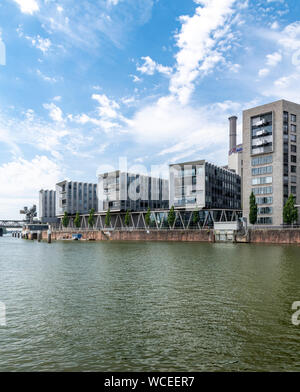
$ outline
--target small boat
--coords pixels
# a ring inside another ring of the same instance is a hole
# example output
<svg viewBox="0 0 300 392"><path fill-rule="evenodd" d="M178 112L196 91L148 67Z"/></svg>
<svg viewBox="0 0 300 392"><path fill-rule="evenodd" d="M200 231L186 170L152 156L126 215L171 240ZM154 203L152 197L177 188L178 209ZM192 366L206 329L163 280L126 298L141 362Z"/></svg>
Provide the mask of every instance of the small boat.
<svg viewBox="0 0 300 392"><path fill-rule="evenodd" d="M73 234L72 237L73 240L80 240L82 238L82 234Z"/></svg>

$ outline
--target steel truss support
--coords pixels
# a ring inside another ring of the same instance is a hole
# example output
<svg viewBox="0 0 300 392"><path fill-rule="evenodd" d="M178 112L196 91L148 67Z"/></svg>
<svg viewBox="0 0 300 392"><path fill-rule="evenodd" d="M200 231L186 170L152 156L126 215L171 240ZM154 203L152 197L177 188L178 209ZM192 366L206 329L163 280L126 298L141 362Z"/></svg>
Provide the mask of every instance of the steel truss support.
<svg viewBox="0 0 300 392"><path fill-rule="evenodd" d="M105 219L106 213L95 213L95 223L92 229L88 225L88 215L80 215L81 227L77 230L122 230L131 229L145 230L152 229L161 230L165 229L198 230L212 227L215 222L226 222L235 221L242 216L242 211L238 210L232 210L220 209L218 210L199 210L199 219L197 223L193 223L193 214L195 210L175 210L175 221L172 228L169 227L168 222L168 210L157 210L151 211L151 223L149 227L146 223L145 217L147 213L146 211L140 212L130 212L130 225L125 227L125 218L126 212L115 212L111 211L111 223L110 227L105 227ZM74 223L75 216L70 216L68 228L71 229L76 229ZM60 221L58 225L55 226L60 229L64 229L62 225L62 217L60 217Z"/></svg>

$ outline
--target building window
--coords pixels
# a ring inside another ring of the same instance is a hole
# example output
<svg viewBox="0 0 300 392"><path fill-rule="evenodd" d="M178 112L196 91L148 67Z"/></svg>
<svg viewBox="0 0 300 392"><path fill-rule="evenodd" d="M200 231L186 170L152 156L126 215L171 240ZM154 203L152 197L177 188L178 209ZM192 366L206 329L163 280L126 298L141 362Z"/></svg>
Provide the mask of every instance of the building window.
<svg viewBox="0 0 300 392"><path fill-rule="evenodd" d="M272 224L273 222L271 217L259 217L257 221L257 224Z"/></svg>
<svg viewBox="0 0 300 392"><path fill-rule="evenodd" d="M258 205L265 204L272 204L273 202L273 197L256 197L256 201Z"/></svg>
<svg viewBox="0 0 300 392"><path fill-rule="evenodd" d="M259 194L271 194L273 193L273 189L271 185L270 187L265 187L253 188L252 190L254 194L254 195Z"/></svg>
<svg viewBox="0 0 300 392"><path fill-rule="evenodd" d="M291 182L293 183L297 183L297 177L292 175L291 178Z"/></svg>
<svg viewBox="0 0 300 392"><path fill-rule="evenodd" d="M295 195L297 192L297 190L296 186L291 186L291 193Z"/></svg>
<svg viewBox="0 0 300 392"><path fill-rule="evenodd" d="M291 124L291 132L297 133L296 132L297 128L296 130L296 125L295 124Z"/></svg>
<svg viewBox="0 0 300 392"><path fill-rule="evenodd" d="M297 153L295 152L297 152L297 148L296 145L291 145L291 152Z"/></svg>
<svg viewBox="0 0 300 392"><path fill-rule="evenodd" d="M288 112L284 111L283 114L283 121L284 123L288 123L289 116Z"/></svg>
<svg viewBox="0 0 300 392"><path fill-rule="evenodd" d="M265 153L273 151L273 134L272 117L272 113L268 113L263 115L262 115L251 118L251 138L252 154L258 154Z"/></svg>
<svg viewBox="0 0 300 392"><path fill-rule="evenodd" d="M296 119L296 115L292 114L291 115L291 122L294 122L295 124L297 117Z"/></svg>
<svg viewBox="0 0 300 392"><path fill-rule="evenodd" d="M297 161L297 159L295 155L291 155L291 162L296 163Z"/></svg>
<svg viewBox="0 0 300 392"><path fill-rule="evenodd" d="M297 167L295 166L291 166L291 171L292 173L296 173L296 171Z"/></svg>
<svg viewBox="0 0 300 392"><path fill-rule="evenodd" d="M256 177L258 178L253 178L252 181L252 185L259 185L268 184L272 183L272 177Z"/></svg>
<svg viewBox="0 0 300 392"><path fill-rule="evenodd" d="M271 174L272 172L272 166L265 166L263 167L253 168L252 171L252 175L258 175L267 174Z"/></svg>
<svg viewBox="0 0 300 392"><path fill-rule="evenodd" d="M258 214L261 215L272 214L273 212L273 207L261 207L259 208L258 209Z"/></svg>
<svg viewBox="0 0 300 392"><path fill-rule="evenodd" d="M261 165L268 164L273 162L273 158L272 155L268 155L270 156L256 157L258 158L252 158L252 166L256 166Z"/></svg>
<svg viewBox="0 0 300 392"><path fill-rule="evenodd" d="M297 140L297 139L296 135L290 135L290 138L291 142L296 142Z"/></svg>

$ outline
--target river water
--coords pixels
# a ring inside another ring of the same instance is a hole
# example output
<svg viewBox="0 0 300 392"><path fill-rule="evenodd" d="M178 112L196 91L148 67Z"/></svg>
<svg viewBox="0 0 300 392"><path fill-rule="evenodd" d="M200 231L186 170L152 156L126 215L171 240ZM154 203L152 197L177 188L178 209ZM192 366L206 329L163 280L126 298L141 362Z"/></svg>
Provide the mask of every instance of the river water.
<svg viewBox="0 0 300 392"><path fill-rule="evenodd" d="M6 236L0 239L0 301L6 305L6 326L0 326L0 371L240 371L300 371L300 328L291 324L292 303L300 300L300 248L296 246L269 245L136 242L57 242L50 244L27 241Z"/></svg>

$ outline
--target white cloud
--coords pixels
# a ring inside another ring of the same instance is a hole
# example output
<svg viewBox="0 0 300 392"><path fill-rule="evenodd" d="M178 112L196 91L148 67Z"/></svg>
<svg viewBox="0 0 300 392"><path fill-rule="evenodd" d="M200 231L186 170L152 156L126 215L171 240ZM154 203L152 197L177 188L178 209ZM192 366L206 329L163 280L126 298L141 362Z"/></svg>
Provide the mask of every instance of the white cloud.
<svg viewBox="0 0 300 392"><path fill-rule="evenodd" d="M226 102L221 104L193 107L189 105L181 105L175 97L170 96L159 99L156 103L147 106L138 111L130 121L127 130L132 136L136 142L142 145L161 146L157 156L166 157L166 161L172 161L194 156L201 158L209 150L227 149L228 141L228 116L241 110L241 106L232 102ZM215 156L214 163L224 164L223 160L226 158L226 153L222 156Z"/></svg>
<svg viewBox="0 0 300 392"><path fill-rule="evenodd" d="M36 47L36 48L40 50L45 54L50 48L52 44L50 39L48 38L43 38L38 35L36 38L32 38L31 43L32 41L32 45Z"/></svg>
<svg viewBox="0 0 300 392"><path fill-rule="evenodd" d="M270 72L271 71L267 68L262 68L264 69L260 69L258 73L259 77L263 77L267 76Z"/></svg>
<svg viewBox="0 0 300 392"><path fill-rule="evenodd" d="M45 81L50 83L54 83L58 82L58 78L54 77L49 77L51 76L46 75L43 73L42 73L38 68L36 72L39 77Z"/></svg>
<svg viewBox="0 0 300 392"><path fill-rule="evenodd" d="M2 219L6 218L10 219L15 218L19 218L19 210L23 208L26 205L38 204L38 191L43 188L46 189L54 189L56 184L63 176L61 169L54 161L45 156L36 156L30 161L20 158L4 164L0 168L0 216Z"/></svg>
<svg viewBox="0 0 300 392"><path fill-rule="evenodd" d="M92 99L96 100L99 104L98 111L100 116L103 117L112 118L116 118L119 116L115 110L120 108L119 104L115 101L114 100L110 100L105 94L99 95L101 94L92 94Z"/></svg>
<svg viewBox="0 0 300 392"><path fill-rule="evenodd" d="M230 18L234 12L232 8L236 0L196 0L196 3L202 5L196 8L196 12L192 17L188 16L181 16L180 20L182 23L181 31L176 36L179 51L176 55L176 71L171 78L170 89L171 93L177 96L182 104L186 104L189 100L190 96L194 89L194 83L201 72L206 72L223 59L221 52L218 48L218 44L228 33L230 26Z"/></svg>
<svg viewBox="0 0 300 392"><path fill-rule="evenodd" d="M134 83L138 83L142 81L143 80L136 75L130 75L132 78Z"/></svg>
<svg viewBox="0 0 300 392"><path fill-rule="evenodd" d="M32 14L35 12L39 11L39 5L37 0L14 0L19 6L21 10L22 13Z"/></svg>
<svg viewBox="0 0 300 392"><path fill-rule="evenodd" d="M64 122L57 121L53 122L47 122L39 118L31 108L23 114L25 118L14 118L0 113L0 139L8 145L12 153L16 156L21 156L21 152L18 146L20 144L24 145L29 145L33 148L42 151L51 153L53 156L70 144L72 144L72 135L70 130L66 129ZM58 114L53 112L53 117L60 115ZM77 132L73 129L74 134Z"/></svg>
<svg viewBox="0 0 300 392"><path fill-rule="evenodd" d="M25 35L23 29L22 25L19 25L17 29L16 30L20 38L23 38L30 42L32 45L33 46L42 51L44 55L48 51L52 45L52 43L50 39L48 38L43 38L39 35L38 35L34 37L27 35Z"/></svg>
<svg viewBox="0 0 300 392"><path fill-rule="evenodd" d="M57 122L63 122L63 113L61 109L56 105L53 103L49 103L51 104L43 104L43 107L47 110L49 110L49 114L52 119Z"/></svg>
<svg viewBox="0 0 300 392"><path fill-rule="evenodd" d="M267 60L267 65L271 66L272 67L276 66L280 61L281 63L282 57L281 53L277 52L276 52L272 54L269 54L266 56Z"/></svg>
<svg viewBox="0 0 300 392"><path fill-rule="evenodd" d="M280 29L279 28L279 23L276 21L271 24L271 29L274 30Z"/></svg>
<svg viewBox="0 0 300 392"><path fill-rule="evenodd" d="M266 65L269 66L269 68L263 68L259 70L258 74L260 78L267 76L270 72L270 67L276 67L275 66L282 61L282 56L280 52L275 52L271 54L268 54L266 57Z"/></svg>
<svg viewBox="0 0 300 392"><path fill-rule="evenodd" d="M137 67L137 70L143 74L152 75L156 72L158 72L166 75L170 75L172 71L172 68L157 63L148 56L140 58L145 62L142 65Z"/></svg>

